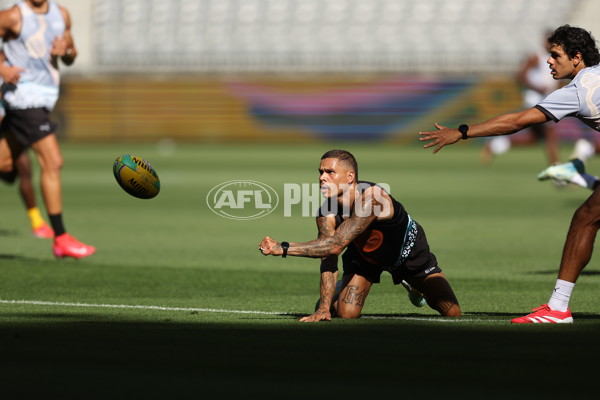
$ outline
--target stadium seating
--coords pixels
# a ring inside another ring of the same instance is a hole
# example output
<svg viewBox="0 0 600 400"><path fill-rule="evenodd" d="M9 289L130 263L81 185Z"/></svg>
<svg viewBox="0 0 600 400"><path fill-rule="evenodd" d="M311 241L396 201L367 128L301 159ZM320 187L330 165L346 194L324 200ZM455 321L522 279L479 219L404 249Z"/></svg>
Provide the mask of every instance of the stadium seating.
<svg viewBox="0 0 600 400"><path fill-rule="evenodd" d="M180 71L258 71L383 72L388 71L449 72L512 72L527 53L540 44L540 38L546 29L566 23L570 13L582 0L420 0L416 2L398 0L94 0L94 33L98 62L102 68L110 69Z"/></svg>

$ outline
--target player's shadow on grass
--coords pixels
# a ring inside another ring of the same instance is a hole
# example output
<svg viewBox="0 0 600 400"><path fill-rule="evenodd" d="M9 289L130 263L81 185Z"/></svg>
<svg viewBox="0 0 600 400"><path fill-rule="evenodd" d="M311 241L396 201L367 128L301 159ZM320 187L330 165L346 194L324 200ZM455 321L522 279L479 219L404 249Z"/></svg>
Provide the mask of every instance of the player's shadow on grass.
<svg viewBox="0 0 600 400"><path fill-rule="evenodd" d="M362 317L368 319L408 319L416 321L420 320L429 321L436 318L443 319L451 319L440 315L430 314L426 314L408 313L404 314L396 313L372 314L368 313L366 314L362 314ZM510 312L482 312L472 311L470 312L463 312L463 318L458 318L458 320L463 319L470 320L468 319L480 317L487 318L492 318L496 317L505 319L509 321L514 318L525 315L521 312L512 313ZM580 320L600 320L600 314L580 313L573 313L574 318ZM299 319L308 315L309 314L291 313L282 313L271 319L279 319L279 317L286 317L292 319ZM251 317L243 319L259 319L263 320L266 318L257 318Z"/></svg>
<svg viewBox="0 0 600 400"><path fill-rule="evenodd" d="M557 269L552 269L554 270L533 271L527 272L527 274L538 275L547 275L549 274L556 275L558 271ZM580 275L595 276L600 276L600 271L596 270L583 270Z"/></svg>
<svg viewBox="0 0 600 400"><path fill-rule="evenodd" d="M572 314L575 321L580 320L600 320L600 315L598 314L582 313L578 313L574 312Z"/></svg>
<svg viewBox="0 0 600 400"><path fill-rule="evenodd" d="M15 230L1 229L0 230L0 237L13 237L18 236L19 232Z"/></svg>
<svg viewBox="0 0 600 400"><path fill-rule="evenodd" d="M26 263L33 266L42 265L46 265L47 260L43 258L38 258L25 256L16 254L0 253L0 261L17 261L21 262ZM61 261L62 262L79 261L75 259L71 260L72 259L66 260L61 259L55 262Z"/></svg>
<svg viewBox="0 0 600 400"><path fill-rule="evenodd" d="M453 318L435 314L404 313L364 313L361 318L372 319L406 319L418 321L419 320L425 320L429 321L436 318L447 320L445 319L452 320ZM508 319L523 315L520 313L496 312L463 312L463 319L470 319L467 317L500 317ZM291 319L299 319L310 314L290 313L277 314L277 318L272 319L279 319L279 317L287 317ZM261 317L255 319L266 319Z"/></svg>
<svg viewBox="0 0 600 400"><path fill-rule="evenodd" d="M19 255L9 254L0 254L0 260L26 260L28 259L24 257Z"/></svg>
<svg viewBox="0 0 600 400"><path fill-rule="evenodd" d="M521 313L518 314L506 312L479 312L473 311L475 312L463 312L463 316L482 317L504 317L508 318L517 316L521 316Z"/></svg>

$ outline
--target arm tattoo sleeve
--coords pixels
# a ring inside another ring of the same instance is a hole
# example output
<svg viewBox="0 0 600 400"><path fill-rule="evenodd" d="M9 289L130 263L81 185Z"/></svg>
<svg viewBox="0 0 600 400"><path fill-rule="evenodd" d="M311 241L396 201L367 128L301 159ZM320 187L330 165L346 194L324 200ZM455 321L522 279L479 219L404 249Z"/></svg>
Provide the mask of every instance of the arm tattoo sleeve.
<svg viewBox="0 0 600 400"><path fill-rule="evenodd" d="M333 236L335 233L336 226L336 222L335 217L317 217L316 221L318 229L318 237L321 238ZM330 272L332 273L338 271L338 255L332 255L321 258L320 271L323 277L323 272Z"/></svg>
<svg viewBox="0 0 600 400"><path fill-rule="evenodd" d="M367 228L376 217L374 214L364 217L354 215L340 225L332 236L320 236L316 240L300 243L290 243L290 247L287 255L316 258L320 258L340 254L347 245L367 229Z"/></svg>

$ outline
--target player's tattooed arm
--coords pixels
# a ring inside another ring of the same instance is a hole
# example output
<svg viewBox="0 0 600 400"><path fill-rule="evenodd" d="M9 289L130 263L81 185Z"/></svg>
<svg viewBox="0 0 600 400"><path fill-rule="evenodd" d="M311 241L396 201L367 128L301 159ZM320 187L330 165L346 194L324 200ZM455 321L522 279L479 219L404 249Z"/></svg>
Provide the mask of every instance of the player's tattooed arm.
<svg viewBox="0 0 600 400"><path fill-rule="evenodd" d="M350 242L363 233L375 218L374 216L362 217L354 215L339 226L333 236L323 237L307 242L290 242L287 255L314 258L321 258L339 255L346 247ZM259 249L263 255L271 255L280 256L284 254L280 243L268 236L263 239L259 245Z"/></svg>
<svg viewBox="0 0 600 400"><path fill-rule="evenodd" d="M339 255L348 245L352 241L365 231L371 223L375 220L375 216L371 215L364 217L359 216L355 214L345 221L338 227L333 236L321 237L312 241L301 243L291 243L288 251L288 255L295 256L316 258L320 258Z"/></svg>
<svg viewBox="0 0 600 400"><path fill-rule="evenodd" d="M318 230L318 238L322 239L334 236L336 229L336 217L329 215L331 216L320 216L316 218L316 222ZM322 274L326 272L332 273L338 271L338 255L331 255L322 258L320 268ZM323 279L321 282L323 283Z"/></svg>
<svg viewBox="0 0 600 400"><path fill-rule="evenodd" d="M319 306L312 315L308 315L298 320L301 322L309 322L330 321L332 317L332 308L338 275L338 255L331 255L321 258L320 270L321 272L320 287L320 295ZM316 218L318 230L318 238L326 238L334 235L336 228L336 220L335 216L330 215L328 216L320 216Z"/></svg>
<svg viewBox="0 0 600 400"><path fill-rule="evenodd" d="M384 204L375 196L364 195L357 200L355 211L350 218L346 220L337 228L332 236L321 235L315 240L307 242L290 242L287 255L294 256L316 258L322 258L330 256L339 255L348 245L352 241L365 232L371 223L376 220ZM282 255L283 251L280 243L266 236L259 245L259 250L265 255Z"/></svg>
<svg viewBox="0 0 600 400"><path fill-rule="evenodd" d="M337 280L338 272L331 272L327 271L321 273L320 296L319 306L313 314L299 319L300 322L309 322L330 321L332 317L332 307L334 300L335 288Z"/></svg>

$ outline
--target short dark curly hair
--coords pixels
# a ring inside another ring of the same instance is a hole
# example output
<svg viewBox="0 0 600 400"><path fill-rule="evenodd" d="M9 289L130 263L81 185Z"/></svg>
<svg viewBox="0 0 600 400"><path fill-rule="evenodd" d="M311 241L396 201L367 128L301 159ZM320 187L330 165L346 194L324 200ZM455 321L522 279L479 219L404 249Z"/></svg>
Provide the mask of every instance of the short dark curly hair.
<svg viewBox="0 0 600 400"><path fill-rule="evenodd" d="M358 167L357 162L354 156L348 151L344 150L335 149L326 152L321 158L321 160L328 158L337 158L337 159L353 169L355 173L355 179L358 179Z"/></svg>
<svg viewBox="0 0 600 400"><path fill-rule="evenodd" d="M568 25L563 25L558 28L552 33L548 39L548 43L552 45L554 44L562 46L563 49L568 56L572 58L575 57L578 52L581 54L586 66L593 66L600 63L600 53L598 49L594 38L591 33L581 28L575 27Z"/></svg>

